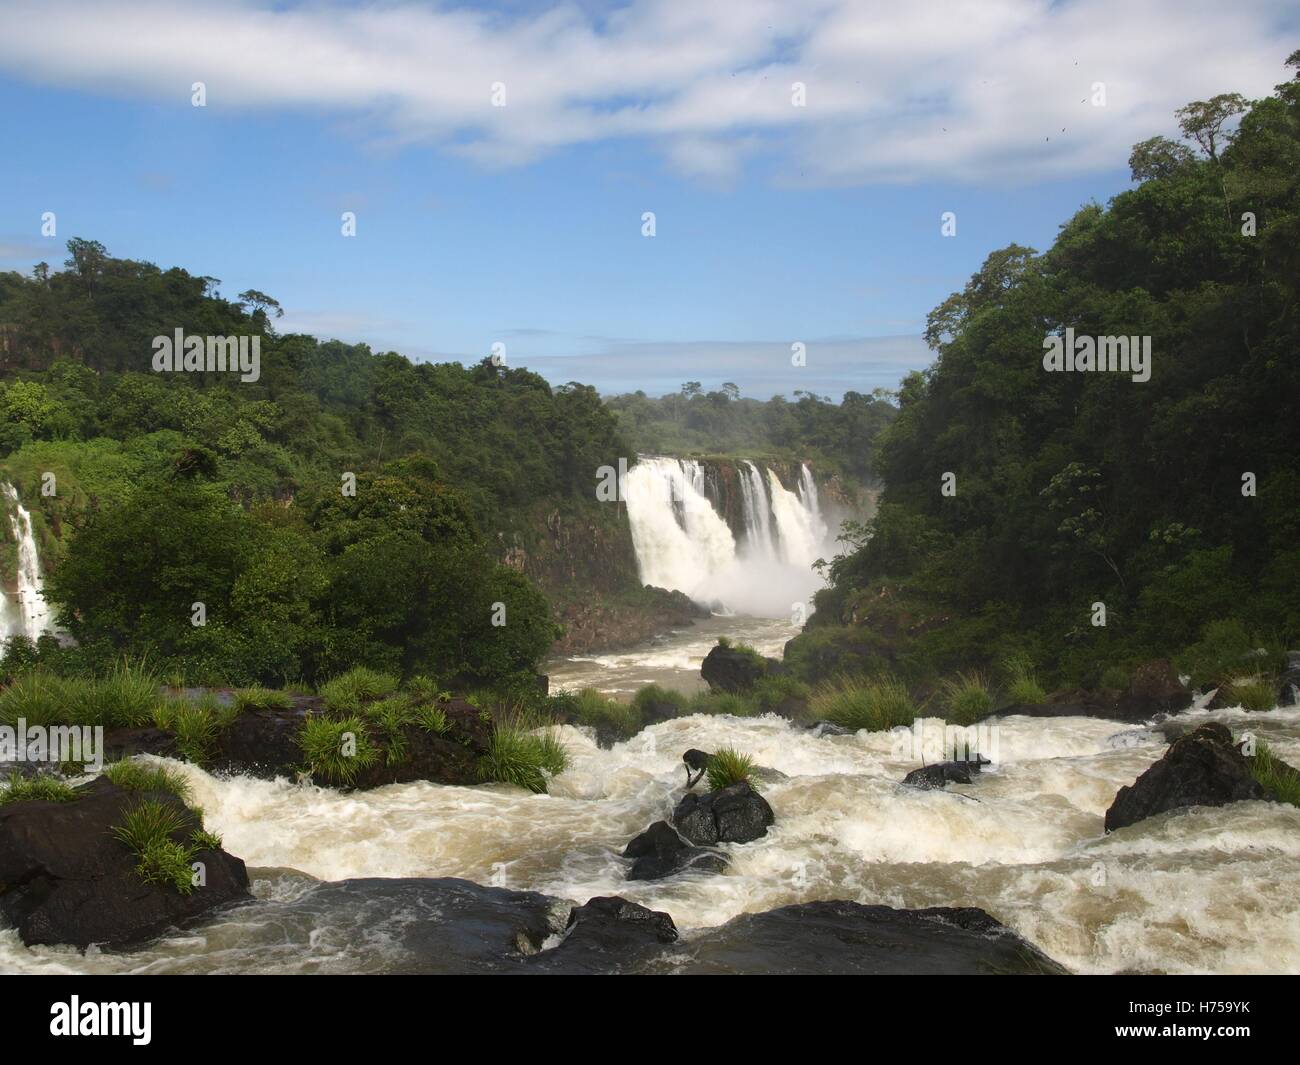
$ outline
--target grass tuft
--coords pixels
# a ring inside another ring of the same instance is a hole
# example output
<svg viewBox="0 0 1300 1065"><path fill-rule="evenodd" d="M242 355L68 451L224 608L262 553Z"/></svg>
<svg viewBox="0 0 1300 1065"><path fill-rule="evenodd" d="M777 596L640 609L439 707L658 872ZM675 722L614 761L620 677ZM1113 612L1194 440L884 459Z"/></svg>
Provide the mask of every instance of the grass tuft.
<svg viewBox="0 0 1300 1065"><path fill-rule="evenodd" d="M15 802L34 801L71 802L79 798L72 786L60 779L48 776L11 778L7 787L0 791L0 806Z"/></svg>
<svg viewBox="0 0 1300 1065"><path fill-rule="evenodd" d="M987 679L980 673L960 673L957 677L945 681L941 687L941 697L946 708L949 719L961 725L972 725L993 710L993 695Z"/></svg>
<svg viewBox="0 0 1300 1065"><path fill-rule="evenodd" d="M363 703L392 694L398 687L398 678L393 675L358 666L320 686L319 693L328 709L332 714L351 715L358 713Z"/></svg>
<svg viewBox="0 0 1300 1065"><path fill-rule="evenodd" d="M890 674L880 674L873 677L843 677L819 686L814 690L810 703L810 713L817 719L823 719L850 729L876 731L911 725L920 710L903 682Z"/></svg>
<svg viewBox="0 0 1300 1065"><path fill-rule="evenodd" d="M1023 652L1017 652L1007 656L1002 663L1002 669L1005 679L1005 692L1009 704L1038 704L1046 701L1047 695L1038 680L1029 656Z"/></svg>
<svg viewBox="0 0 1300 1065"><path fill-rule="evenodd" d="M1228 697L1247 711L1262 712L1274 709L1276 702L1276 683L1262 679L1254 679L1249 681L1233 682L1228 687Z"/></svg>
<svg viewBox="0 0 1300 1065"><path fill-rule="evenodd" d="M168 883L183 895L188 895L193 888L191 863L198 847L177 842L173 837L185 829L187 818L174 807L151 799L139 801L124 814L122 823L112 829L113 835L137 856L136 872L145 883Z"/></svg>
<svg viewBox="0 0 1300 1065"><path fill-rule="evenodd" d="M380 751L371 739L365 722L358 715L335 721L318 715L306 719L298 738L309 772L315 777L322 777L330 784L338 786L352 786L362 771L374 765L380 757Z"/></svg>
<svg viewBox="0 0 1300 1065"><path fill-rule="evenodd" d="M126 790L140 792L165 791L188 803L191 798L191 787L182 772L167 765L133 759L120 761L106 766L103 773L112 783Z"/></svg>
<svg viewBox="0 0 1300 1065"><path fill-rule="evenodd" d="M234 705L238 713L254 710L286 710L292 707L293 701L291 694L284 691L259 687L237 689L233 695Z"/></svg>
<svg viewBox="0 0 1300 1065"><path fill-rule="evenodd" d="M568 764L568 753L551 728L529 730L523 722L503 722L497 724L485 755L481 757L477 769L479 779L486 782L497 782L511 784L536 793L547 792L549 778L562 773Z"/></svg>
<svg viewBox="0 0 1300 1065"><path fill-rule="evenodd" d="M1256 781L1270 793L1277 801L1300 807L1300 771L1277 758L1265 742L1257 738L1255 754L1251 760L1251 770Z"/></svg>
<svg viewBox="0 0 1300 1065"><path fill-rule="evenodd" d="M713 754L707 763L706 774L709 788L714 791L745 781L757 790L753 776L754 762L750 756L742 754L733 748L723 747Z"/></svg>

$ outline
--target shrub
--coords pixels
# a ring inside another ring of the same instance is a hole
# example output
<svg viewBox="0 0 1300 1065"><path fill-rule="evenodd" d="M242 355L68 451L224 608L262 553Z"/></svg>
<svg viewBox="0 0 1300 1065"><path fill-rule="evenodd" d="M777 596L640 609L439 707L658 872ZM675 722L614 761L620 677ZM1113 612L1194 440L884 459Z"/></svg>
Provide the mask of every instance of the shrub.
<svg viewBox="0 0 1300 1065"><path fill-rule="evenodd" d="M162 791L173 794L186 803L191 799L191 787L182 772L164 764L152 763L135 759L116 762L106 766L103 773L112 783L126 790L140 792Z"/></svg>
<svg viewBox="0 0 1300 1065"><path fill-rule="evenodd" d="M1248 681L1234 682L1228 686L1228 697L1247 711L1262 712L1272 710L1276 704L1276 683L1261 678Z"/></svg>
<svg viewBox="0 0 1300 1065"><path fill-rule="evenodd" d="M179 843L173 837L186 828L186 817L174 807L151 799L139 801L124 813L122 824L113 827L113 835L127 846L137 857L136 873L147 883L167 883L186 896L193 888L191 863L197 848Z"/></svg>
<svg viewBox="0 0 1300 1065"><path fill-rule="evenodd" d="M394 675L358 666L334 678L321 686L319 692L327 708L333 714L352 715L359 711L363 702L388 695L397 690L398 678Z"/></svg>
<svg viewBox="0 0 1300 1065"><path fill-rule="evenodd" d="M709 759L706 770L706 775L710 789L714 791L742 782L748 782L753 788L755 784L753 777L754 763L750 756L742 754L730 747L724 747L715 752Z"/></svg>
<svg viewBox="0 0 1300 1065"><path fill-rule="evenodd" d="M1102 670L1098 684L1101 689L1112 690L1127 690L1132 679L1129 670L1121 666L1111 665Z"/></svg>
<svg viewBox="0 0 1300 1065"><path fill-rule="evenodd" d="M981 674L973 672L960 674L955 678L945 681L941 687L941 696L951 720L963 725L973 724L988 714L993 708L993 699L987 679Z"/></svg>
<svg viewBox="0 0 1300 1065"><path fill-rule="evenodd" d="M920 710L903 682L889 674L879 674L873 677L843 677L815 688L810 704L812 716L849 728L876 731L911 725Z"/></svg>
<svg viewBox="0 0 1300 1065"><path fill-rule="evenodd" d="M1182 671L1190 675L1192 688L1201 688L1218 685L1231 680L1235 674L1245 671L1246 654L1252 649L1252 641L1244 625L1235 618L1207 623L1201 630L1201 639L1176 657L1176 663Z"/></svg>
<svg viewBox="0 0 1300 1065"><path fill-rule="evenodd" d="M531 731L512 723L498 723L490 742L488 752L480 759L477 769L479 780L511 784L536 793L546 793L549 778L563 772L568 763L568 755L563 745L550 729Z"/></svg>
<svg viewBox="0 0 1300 1065"><path fill-rule="evenodd" d="M358 715L337 720L316 716L308 717L299 734L298 743L303 752L308 771L314 776L321 776L329 783L340 786L351 786L362 771L374 765L381 754L371 739L365 723Z"/></svg>
<svg viewBox="0 0 1300 1065"><path fill-rule="evenodd" d="M1300 771L1277 758L1263 740L1256 740L1256 753L1251 760L1251 771L1257 782L1269 792L1277 801L1300 807Z"/></svg>
<svg viewBox="0 0 1300 1065"><path fill-rule="evenodd" d="M71 802L79 798L74 789L66 782L57 778L48 776L16 777L10 779L8 786L0 791L0 806L20 801L40 801Z"/></svg>
<svg viewBox="0 0 1300 1065"><path fill-rule="evenodd" d="M258 687L240 689L234 692L234 705L238 713L254 710L288 710L293 704L292 696L288 692Z"/></svg>

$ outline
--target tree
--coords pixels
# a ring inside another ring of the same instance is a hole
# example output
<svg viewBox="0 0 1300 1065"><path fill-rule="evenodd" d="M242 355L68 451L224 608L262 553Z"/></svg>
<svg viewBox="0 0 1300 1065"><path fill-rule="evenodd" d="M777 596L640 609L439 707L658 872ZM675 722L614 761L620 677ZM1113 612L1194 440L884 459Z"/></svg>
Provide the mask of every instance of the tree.
<svg viewBox="0 0 1300 1065"><path fill-rule="evenodd" d="M282 318L284 312L279 302L271 297L255 289L250 289L239 294L239 299L242 304L249 304L253 306L255 313L259 312L265 316L268 310L274 310L275 318Z"/></svg>
<svg viewBox="0 0 1300 1065"><path fill-rule="evenodd" d="M1162 136L1155 136L1135 145L1129 159L1132 181L1139 182L1154 178L1169 177L1190 164L1195 156L1187 146Z"/></svg>
<svg viewBox="0 0 1300 1065"><path fill-rule="evenodd" d="M1194 101L1174 112L1184 136L1195 141L1213 162L1218 162L1218 144L1223 137L1222 126L1229 119L1246 111L1249 105L1245 98L1237 93L1218 94L1207 101Z"/></svg>

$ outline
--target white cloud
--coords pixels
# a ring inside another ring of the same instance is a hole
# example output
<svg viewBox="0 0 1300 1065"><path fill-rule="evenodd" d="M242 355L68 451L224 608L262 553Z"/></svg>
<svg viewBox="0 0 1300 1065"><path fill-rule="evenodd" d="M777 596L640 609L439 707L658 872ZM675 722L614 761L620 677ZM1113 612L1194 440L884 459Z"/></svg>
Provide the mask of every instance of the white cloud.
<svg viewBox="0 0 1300 1065"><path fill-rule="evenodd" d="M637 136L661 145L668 165L692 177L729 180L754 153L770 154L786 179L830 183L933 180L1017 181L1123 167L1131 143L1172 129L1174 108L1223 90L1263 96L1282 78L1291 4L1264 0L1226 5L1208 0L1074 0L952 0L946 3L878 3L865 0L712 0L705 4L639 0L601 16L568 3L540 13L512 14L398 3L364 7L138 0L13 0L0 9L0 69L44 84L189 104L191 82L205 81L210 109L279 108L364 120L377 140L434 144L492 166L518 166L569 145ZM1085 102L1097 80L1106 83L1107 107ZM793 81L807 85L807 107L791 106ZM506 85L506 107L491 106L492 83Z"/></svg>

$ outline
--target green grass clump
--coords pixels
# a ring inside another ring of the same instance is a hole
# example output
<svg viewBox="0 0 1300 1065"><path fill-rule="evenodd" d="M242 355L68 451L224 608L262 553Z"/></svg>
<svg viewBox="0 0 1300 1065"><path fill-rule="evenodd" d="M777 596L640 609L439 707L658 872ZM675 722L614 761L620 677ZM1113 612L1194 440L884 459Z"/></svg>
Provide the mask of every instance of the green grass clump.
<svg viewBox="0 0 1300 1065"><path fill-rule="evenodd" d="M220 835L203 829L193 831L190 838L191 842L198 851L209 850L219 850L223 848L223 840Z"/></svg>
<svg viewBox="0 0 1300 1065"><path fill-rule="evenodd" d="M960 673L956 678L945 681L941 687L941 695L949 719L963 725L973 724L993 710L993 695L987 679L980 673Z"/></svg>
<svg viewBox="0 0 1300 1065"><path fill-rule="evenodd" d="M754 763L752 757L740 753L733 748L725 747L715 752L709 760L706 770L706 776L710 790L716 791L741 782L748 782L752 788L756 785L753 777Z"/></svg>
<svg viewBox="0 0 1300 1065"><path fill-rule="evenodd" d="M319 693L331 714L352 715L359 711L363 702L389 695L398 689L398 680L397 676L358 666L320 686Z"/></svg>
<svg viewBox="0 0 1300 1065"><path fill-rule="evenodd" d="M284 691L259 687L237 689L233 694L234 705L239 713L254 710L286 710L292 707L293 701L291 694Z"/></svg>
<svg viewBox="0 0 1300 1065"><path fill-rule="evenodd" d="M758 713L774 713L790 700L806 700L810 694L808 686L789 674L770 674L762 677L754 684L750 696Z"/></svg>
<svg viewBox="0 0 1300 1065"><path fill-rule="evenodd" d="M1262 712L1272 710L1276 704L1276 683L1262 679L1254 679L1249 681L1233 682L1228 687L1228 697L1247 711Z"/></svg>
<svg viewBox="0 0 1300 1065"><path fill-rule="evenodd" d="M79 797L68 783L55 777L45 776L11 778L7 786L0 791L0 806L21 801L42 801L65 802L75 801Z"/></svg>
<svg viewBox="0 0 1300 1065"><path fill-rule="evenodd" d="M232 724L240 712L236 705L223 705L214 695L205 694L194 700L181 698L164 700L155 710L154 720L158 727L173 732L177 750L184 759L198 765L204 765L211 757L217 741L222 732Z"/></svg>
<svg viewBox="0 0 1300 1065"><path fill-rule="evenodd" d="M412 698L416 703L431 703L439 700L440 696L445 694L447 698L440 701L446 701L450 700L450 694L442 692L436 680L424 675L416 675L408 680L403 688Z"/></svg>
<svg viewBox="0 0 1300 1065"><path fill-rule="evenodd" d="M22 718L29 727L71 723L70 685L50 672L38 669L17 676L0 695L0 724L14 726ZM83 721L78 723L94 725L95 721Z"/></svg>
<svg viewBox="0 0 1300 1065"><path fill-rule="evenodd" d="M374 765L380 757L380 751L371 738L365 722L358 716L335 720L313 715L306 720L298 738L309 772L336 786L351 786L362 771Z"/></svg>
<svg viewBox="0 0 1300 1065"><path fill-rule="evenodd" d="M106 766L103 773L112 783L124 789L139 792L149 792L158 791L167 792L188 803L191 798L191 787L182 772L167 765L133 759L120 761Z"/></svg>
<svg viewBox="0 0 1300 1065"><path fill-rule="evenodd" d="M188 895L193 889L191 861L199 847L178 842L173 837L186 829L186 818L175 807L151 799L139 801L124 814L122 823L113 827L112 834L137 856L136 872L145 883L168 883L183 895Z"/></svg>
<svg viewBox="0 0 1300 1065"><path fill-rule="evenodd" d="M101 724L107 727L133 728L148 724L153 718L156 708L161 700L161 681L157 675L141 666L135 666L123 661L108 675L94 681L89 687L91 701L86 716L78 718L79 723Z"/></svg>
<svg viewBox="0 0 1300 1065"><path fill-rule="evenodd" d="M641 706L635 699L632 703L624 703L609 697L593 688L584 688L574 696L570 707L583 725L594 728L606 728L624 739L630 738L641 729L643 721Z"/></svg>
<svg viewBox="0 0 1300 1065"><path fill-rule="evenodd" d="M643 719L650 707L657 705L667 705L673 707L675 714L680 714L689 702L689 696L677 691L671 690L657 684L650 684L639 689L633 697L631 704Z"/></svg>
<svg viewBox="0 0 1300 1065"><path fill-rule="evenodd" d="M512 784L535 793L546 793L548 785L548 779L562 772L568 765L567 750L550 729L529 730L517 723L497 723L487 752L479 761L477 771L480 781Z"/></svg>
<svg viewBox="0 0 1300 1065"><path fill-rule="evenodd" d="M383 736L385 763L389 765L401 764L409 754L405 732L406 728L415 723L415 713L409 697L405 695L395 695L367 705L363 708L364 717L373 723Z"/></svg>
<svg viewBox="0 0 1300 1065"><path fill-rule="evenodd" d="M413 723L425 731L444 736L452 727L445 710L442 706L429 704L417 706L413 714Z"/></svg>
<svg viewBox="0 0 1300 1065"><path fill-rule="evenodd" d="M741 717L754 716L757 711L756 704L745 696L736 693L716 691L716 692L704 691L693 696L685 708L685 714L727 715Z"/></svg>
<svg viewBox="0 0 1300 1065"><path fill-rule="evenodd" d="M1007 701L1011 704L1037 704L1045 702L1047 695L1038 680L1029 656L1023 652L1016 652L1006 657L1002 663L1002 669L1005 679L1005 692Z"/></svg>
<svg viewBox="0 0 1300 1065"><path fill-rule="evenodd" d="M1257 782L1275 797L1276 801L1300 807L1300 771L1277 758L1263 740L1256 740L1256 753L1251 760L1251 771Z"/></svg>
<svg viewBox="0 0 1300 1065"><path fill-rule="evenodd" d="M856 730L879 731L912 724L919 712L919 708L903 682L888 673L870 677L843 677L819 686L814 690L810 703L810 712L813 717Z"/></svg>

